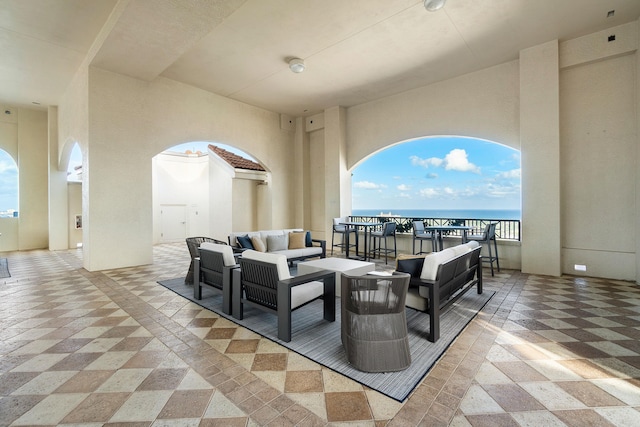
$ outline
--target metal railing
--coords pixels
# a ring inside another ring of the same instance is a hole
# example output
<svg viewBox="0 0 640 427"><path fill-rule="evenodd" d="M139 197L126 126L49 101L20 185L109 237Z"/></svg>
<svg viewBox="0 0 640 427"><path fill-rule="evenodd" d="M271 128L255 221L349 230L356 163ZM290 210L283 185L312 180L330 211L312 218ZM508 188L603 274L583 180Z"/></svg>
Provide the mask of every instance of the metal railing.
<svg viewBox="0 0 640 427"><path fill-rule="evenodd" d="M394 221L397 227L395 232L402 233L413 233L413 221L422 220L426 226L446 226L450 225L457 226L468 226L474 229L467 234L479 234L483 232L487 224L493 222L497 223L496 230L496 235L497 239L520 241L521 237L521 220L493 219L483 219L469 218L465 219L431 218L401 217L389 216L352 216L349 217L353 221L373 223ZM444 235L461 237L461 231L448 231Z"/></svg>

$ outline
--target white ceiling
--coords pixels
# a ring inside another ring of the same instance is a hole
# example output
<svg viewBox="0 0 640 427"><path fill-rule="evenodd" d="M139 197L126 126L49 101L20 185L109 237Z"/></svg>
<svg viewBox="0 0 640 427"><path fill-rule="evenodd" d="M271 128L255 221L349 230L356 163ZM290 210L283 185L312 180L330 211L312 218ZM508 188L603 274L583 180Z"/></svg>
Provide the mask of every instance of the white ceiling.
<svg viewBox="0 0 640 427"><path fill-rule="evenodd" d="M522 49L555 39L566 40L637 20L640 15L640 0L449 0L439 12L427 12L420 0L0 0L0 103L56 105L75 72L85 58L94 66L149 81L162 76L263 108L296 116L313 114L335 105L351 106L515 59ZM292 57L303 58L308 69L296 75L288 69L287 60ZM615 16L606 18L609 10L615 10Z"/></svg>

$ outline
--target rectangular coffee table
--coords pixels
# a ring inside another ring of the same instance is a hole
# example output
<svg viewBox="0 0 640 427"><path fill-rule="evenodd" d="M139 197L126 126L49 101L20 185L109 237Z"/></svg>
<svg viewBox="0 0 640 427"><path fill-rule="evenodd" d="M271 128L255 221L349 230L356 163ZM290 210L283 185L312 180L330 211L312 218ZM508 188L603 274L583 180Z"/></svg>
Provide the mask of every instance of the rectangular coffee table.
<svg viewBox="0 0 640 427"><path fill-rule="evenodd" d="M360 261L356 260L340 258L325 258L316 260L304 262L300 262L297 264L298 270L298 275L308 274L320 270L330 270L336 272L336 296L341 296L341 273L345 273L351 275L364 275L371 271L375 271L375 264L371 262Z"/></svg>

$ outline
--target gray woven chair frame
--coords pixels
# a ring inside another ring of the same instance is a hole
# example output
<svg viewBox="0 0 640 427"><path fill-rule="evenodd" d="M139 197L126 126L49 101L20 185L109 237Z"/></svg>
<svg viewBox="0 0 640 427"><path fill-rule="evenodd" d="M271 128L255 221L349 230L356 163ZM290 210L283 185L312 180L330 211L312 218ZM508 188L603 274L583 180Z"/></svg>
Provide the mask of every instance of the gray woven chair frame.
<svg viewBox="0 0 640 427"><path fill-rule="evenodd" d="M206 237L186 237L186 242L191 258L189 269L185 278L185 284L193 284L194 274L194 260L198 255L198 249L201 244L205 242L209 242L219 244L227 244L226 242L220 241L212 238Z"/></svg>
<svg viewBox="0 0 640 427"><path fill-rule="evenodd" d="M405 306L406 297L409 285L410 275L405 273L394 273L394 276L384 277L370 275L360 276L342 275L341 284L341 337L348 361L354 368L366 372L390 372L406 369L411 363Z"/></svg>
<svg viewBox="0 0 640 427"><path fill-rule="evenodd" d="M223 299L222 306L223 313L227 314L231 314L232 278L231 271L240 265L225 266L222 253L200 248L198 248L199 256L194 259L194 271L197 275L198 280L194 280L194 298L198 300L202 300L202 286L207 285L222 292Z"/></svg>
<svg viewBox="0 0 640 427"><path fill-rule="evenodd" d="M278 318L278 339L287 342L291 342L291 289L296 286L300 286L313 281L324 281L324 292L322 298L324 303L323 312L324 319L331 322L335 321L335 272L324 270L283 280L278 280L277 265L270 263L240 258L240 268L232 271L232 316L242 321L244 315L244 304L249 304L263 310L277 314ZM303 304L295 309L302 307L307 304Z"/></svg>

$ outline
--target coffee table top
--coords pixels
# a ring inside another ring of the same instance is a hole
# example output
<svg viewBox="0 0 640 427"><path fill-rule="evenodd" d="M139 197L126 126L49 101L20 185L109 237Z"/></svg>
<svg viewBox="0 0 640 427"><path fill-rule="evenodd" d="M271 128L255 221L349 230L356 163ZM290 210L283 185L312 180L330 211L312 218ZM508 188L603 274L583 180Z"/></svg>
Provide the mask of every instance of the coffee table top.
<svg viewBox="0 0 640 427"><path fill-rule="evenodd" d="M319 268L325 269L342 271L347 270L368 266L374 266L375 263L349 259L329 257L330 258L323 258L311 261L299 262L298 265L303 265Z"/></svg>

